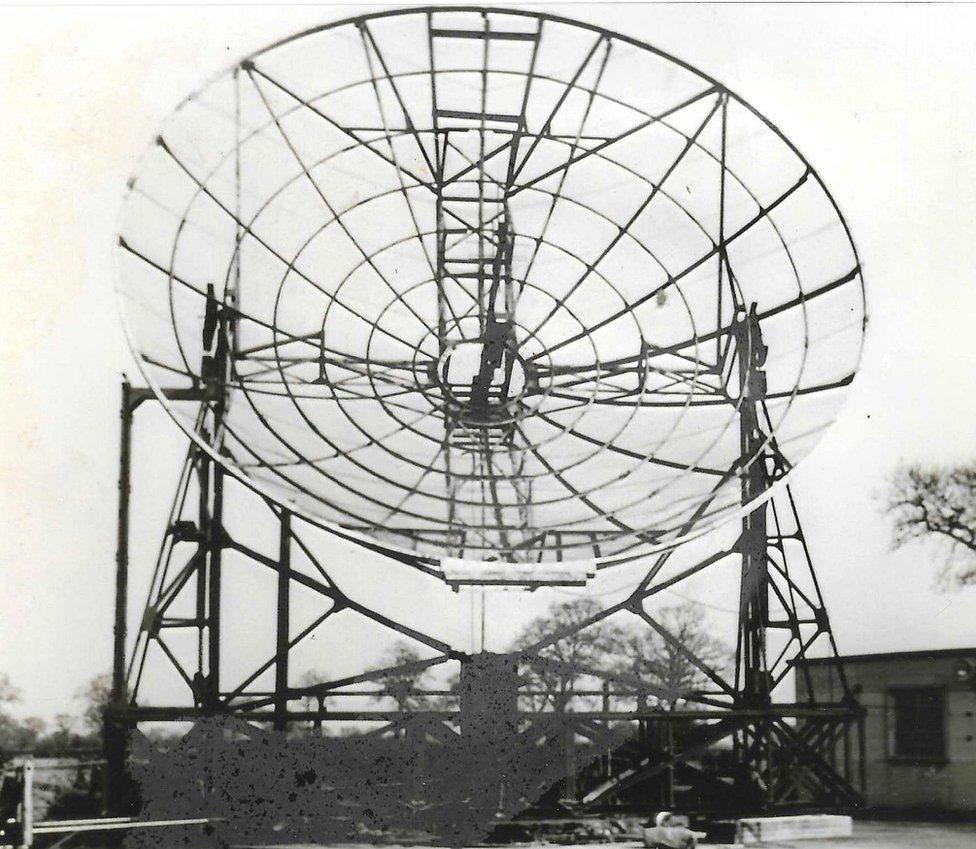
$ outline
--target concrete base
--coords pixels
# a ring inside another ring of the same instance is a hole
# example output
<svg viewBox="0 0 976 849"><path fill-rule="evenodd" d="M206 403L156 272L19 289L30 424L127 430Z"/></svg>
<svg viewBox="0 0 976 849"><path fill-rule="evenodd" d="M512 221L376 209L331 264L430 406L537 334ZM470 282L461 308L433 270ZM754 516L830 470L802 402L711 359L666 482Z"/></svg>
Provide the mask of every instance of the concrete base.
<svg viewBox="0 0 976 849"><path fill-rule="evenodd" d="M736 842L745 845L751 845L788 840L843 837L850 837L853 832L852 817L837 815L799 815L776 817L743 819L738 821Z"/></svg>

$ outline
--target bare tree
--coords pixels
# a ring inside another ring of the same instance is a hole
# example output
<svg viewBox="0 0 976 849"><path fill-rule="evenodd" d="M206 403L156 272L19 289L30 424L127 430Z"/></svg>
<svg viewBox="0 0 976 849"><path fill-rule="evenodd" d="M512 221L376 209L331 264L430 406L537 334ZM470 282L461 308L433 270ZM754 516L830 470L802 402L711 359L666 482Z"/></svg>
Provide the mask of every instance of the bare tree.
<svg viewBox="0 0 976 849"><path fill-rule="evenodd" d="M959 586L976 584L976 464L948 469L927 469L916 466L904 467L896 471L891 481L887 504L894 520L894 543L896 547L921 538L936 537L946 549L947 558L939 576L945 586Z"/></svg>
<svg viewBox="0 0 976 849"><path fill-rule="evenodd" d="M550 708L558 712L565 711L583 681L589 677L587 669L608 669L620 644L623 632L602 620L587 627L581 627L602 610L594 599L582 598L553 605L546 614L529 622L514 644L514 649L539 658L540 662L526 664L528 686L538 693L532 698L536 709ZM536 645L565 631L567 635L535 651Z"/></svg>
<svg viewBox="0 0 976 849"><path fill-rule="evenodd" d="M701 664L719 673L727 670L732 661L732 651L707 631L699 608L690 601L675 606L664 608L655 614L654 619L673 637L673 641L666 640L661 634L649 627L627 630L621 641L621 659L618 668L645 681L651 691L656 693L658 704L669 710L674 710L680 703L688 700L695 692L708 687L711 682Z"/></svg>

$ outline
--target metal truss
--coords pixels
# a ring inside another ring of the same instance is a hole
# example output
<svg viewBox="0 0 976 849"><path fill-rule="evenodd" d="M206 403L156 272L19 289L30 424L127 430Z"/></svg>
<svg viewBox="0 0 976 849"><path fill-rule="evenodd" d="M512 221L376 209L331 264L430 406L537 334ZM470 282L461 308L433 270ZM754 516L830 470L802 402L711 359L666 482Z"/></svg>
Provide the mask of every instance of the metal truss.
<svg viewBox="0 0 976 849"><path fill-rule="evenodd" d="M710 813L850 807L860 802L864 776L856 773L851 751L863 745L863 712L850 692L838 660L839 693L817 693L800 658L837 651L791 491L785 487L745 518L735 543L662 578L675 550L655 557L631 596L512 655L472 655L393 620L346 593L304 537L303 524L282 507L231 484L235 496L261 503L280 529L278 550L257 551L235 539L220 524L227 490L223 468L191 443L133 652L126 654L126 498L122 498L115 669L116 708L112 713L117 780L124 747L119 737L148 722L198 721L216 717L257 726L279 730L358 722L363 737L405 740L424 752L431 770L446 760L471 759L472 741L487 734L503 753L495 778L483 763L476 772L487 780L485 806L507 798L500 810L509 816L558 804L578 811L644 810L659 804ZM708 679L709 688L685 695L680 709L660 707L666 695L638 676L575 665L569 671L545 650L619 613L629 614L668 643ZM681 642L649 609L653 598L703 570L732 568L741 572L739 639L734 670L716 670ZM368 619L435 654L423 660L361 673L298 687L290 678L290 653L340 610ZM233 551L258 570L269 570L277 575L277 637L268 657L241 680L221 681L221 652L234 649L221 630L221 556ZM374 702L403 695L392 683L451 662L461 663L461 690L409 690L410 706L383 707ZM176 670L186 689L169 704L143 703L141 680L147 664L167 664ZM528 670L587 676L593 689L575 689L553 709L553 693L533 688ZM292 587L298 585L321 596L322 614L296 633L288 615ZM135 407L154 395L123 385L122 494L127 494L129 428ZM751 476L743 486L772 486L783 473L782 462L774 448L762 451L761 476ZM188 628L196 634L196 664L186 665L167 644L169 633ZM773 701L773 694L791 674L807 675L805 703ZM473 688L486 687L509 707L486 714L476 699L465 705L465 675ZM169 615L169 609L182 594L192 598L198 615L189 619ZM498 696L497 682L478 674L486 666L513 670ZM415 776L408 785L420 798L436 785ZM254 685L269 669L275 672L272 691ZM529 764L512 771L511 760L535 752ZM294 569L296 555L312 568ZM746 426L744 440L755 438ZM364 696L375 703L362 708Z"/></svg>

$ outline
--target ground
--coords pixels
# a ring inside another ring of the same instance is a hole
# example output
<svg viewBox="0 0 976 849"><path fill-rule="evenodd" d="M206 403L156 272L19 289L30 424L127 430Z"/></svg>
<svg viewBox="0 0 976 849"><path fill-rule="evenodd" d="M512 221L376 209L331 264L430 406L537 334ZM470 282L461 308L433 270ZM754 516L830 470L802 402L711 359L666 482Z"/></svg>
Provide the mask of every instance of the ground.
<svg viewBox="0 0 976 849"><path fill-rule="evenodd" d="M813 839L761 844L761 849L930 849L976 849L976 823L941 823L868 822L854 822L854 833L851 838ZM643 845L636 842L606 844L576 844L573 849L636 849ZM364 844L343 844L329 847L329 849L375 849ZM276 849L325 849L318 846L298 845ZM532 849L533 844L520 844L527 849ZM544 844L554 849L555 844ZM700 849L707 849L704 843Z"/></svg>
<svg viewBox="0 0 976 849"><path fill-rule="evenodd" d="M861 822L855 821L853 837L826 839L811 839L759 844L758 849L976 849L976 823L947 823ZM640 844L613 844L621 849L626 845L637 848ZM699 849L707 849L704 843Z"/></svg>

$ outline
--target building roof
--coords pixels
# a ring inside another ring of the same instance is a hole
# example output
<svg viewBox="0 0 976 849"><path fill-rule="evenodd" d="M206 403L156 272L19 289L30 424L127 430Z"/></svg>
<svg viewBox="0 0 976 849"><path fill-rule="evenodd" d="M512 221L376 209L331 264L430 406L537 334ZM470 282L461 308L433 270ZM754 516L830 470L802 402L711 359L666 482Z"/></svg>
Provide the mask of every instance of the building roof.
<svg viewBox="0 0 976 849"><path fill-rule="evenodd" d="M931 649L851 655L841 655L839 659L844 663L914 660L930 660L960 658L976 658L976 646L967 648ZM822 665L834 662L834 657L819 657L817 658L799 658L794 661L795 665Z"/></svg>

